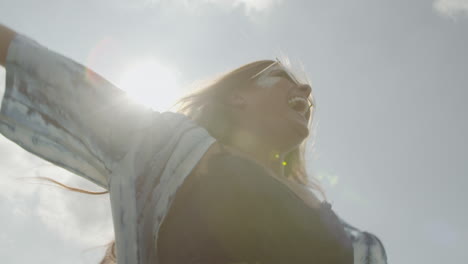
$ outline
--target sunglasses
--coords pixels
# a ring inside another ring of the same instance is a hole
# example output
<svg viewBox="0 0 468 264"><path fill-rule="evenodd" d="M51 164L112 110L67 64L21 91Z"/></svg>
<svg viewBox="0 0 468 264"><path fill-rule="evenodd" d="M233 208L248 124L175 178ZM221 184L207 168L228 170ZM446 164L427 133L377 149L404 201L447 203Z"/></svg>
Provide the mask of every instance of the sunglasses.
<svg viewBox="0 0 468 264"><path fill-rule="evenodd" d="M295 76L288 71L286 66L282 64L280 60L277 57L274 62L265 68L261 71L251 77L250 76L250 81L251 80L259 76L263 73L267 71L269 69L276 65L280 65L283 69L282 70L287 74L289 78L295 82L297 84L301 83L295 78Z"/></svg>

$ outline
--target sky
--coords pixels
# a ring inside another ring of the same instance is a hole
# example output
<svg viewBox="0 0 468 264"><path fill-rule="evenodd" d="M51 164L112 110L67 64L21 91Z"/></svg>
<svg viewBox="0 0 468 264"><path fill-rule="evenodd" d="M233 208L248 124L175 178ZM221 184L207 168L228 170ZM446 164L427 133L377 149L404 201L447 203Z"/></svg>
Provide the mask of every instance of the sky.
<svg viewBox="0 0 468 264"><path fill-rule="evenodd" d="M77 0L0 0L0 22L33 39L51 49L91 68L139 100L161 111L165 110L171 101L188 91L192 82L205 79L255 60L270 59L286 54L295 63L303 65L311 81L317 109L306 158L308 172L319 179L336 213L356 227L377 235L385 246L389 263L412 264L466 263L468 228L467 192L468 178L468 117L468 88L468 0L332 0L328 1L244 0L152 0ZM0 224L3 228L0 237L0 259L2 263L98 263L104 252L105 246L113 237L109 199L108 195L96 196L75 193L31 179L37 176L51 177L69 185L97 191L98 187L77 176L35 157L0 135ZM4 88L5 71L0 69L0 91Z"/></svg>

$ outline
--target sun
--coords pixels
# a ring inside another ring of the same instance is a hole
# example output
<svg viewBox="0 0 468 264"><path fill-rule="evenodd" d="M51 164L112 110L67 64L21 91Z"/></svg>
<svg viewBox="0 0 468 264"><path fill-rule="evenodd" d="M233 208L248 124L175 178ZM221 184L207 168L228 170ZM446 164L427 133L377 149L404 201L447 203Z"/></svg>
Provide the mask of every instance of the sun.
<svg viewBox="0 0 468 264"><path fill-rule="evenodd" d="M178 72L175 70L162 64L155 59L145 59L133 63L124 71L118 83L119 87L124 90L135 100L157 111L168 111L170 106L179 98L181 94L178 84Z"/></svg>

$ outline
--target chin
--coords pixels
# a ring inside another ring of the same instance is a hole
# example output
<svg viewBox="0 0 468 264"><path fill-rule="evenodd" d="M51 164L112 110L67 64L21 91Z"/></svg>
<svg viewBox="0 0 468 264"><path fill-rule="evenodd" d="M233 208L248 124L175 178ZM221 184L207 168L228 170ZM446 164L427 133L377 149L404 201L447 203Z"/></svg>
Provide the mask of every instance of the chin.
<svg viewBox="0 0 468 264"><path fill-rule="evenodd" d="M295 134L296 136L296 141L300 142L299 143L299 145L303 141L307 139L309 135L309 128L305 126L295 126L294 132L291 134Z"/></svg>
<svg viewBox="0 0 468 264"><path fill-rule="evenodd" d="M282 153L288 153L298 148L304 141L307 137L296 137L294 138L288 138L290 139L286 141L282 140L278 146Z"/></svg>
<svg viewBox="0 0 468 264"><path fill-rule="evenodd" d="M302 121L298 122L298 120L294 118L289 118L286 124L285 134L287 134L286 136L297 142L301 142L306 139L309 135L309 131L308 122L306 123Z"/></svg>

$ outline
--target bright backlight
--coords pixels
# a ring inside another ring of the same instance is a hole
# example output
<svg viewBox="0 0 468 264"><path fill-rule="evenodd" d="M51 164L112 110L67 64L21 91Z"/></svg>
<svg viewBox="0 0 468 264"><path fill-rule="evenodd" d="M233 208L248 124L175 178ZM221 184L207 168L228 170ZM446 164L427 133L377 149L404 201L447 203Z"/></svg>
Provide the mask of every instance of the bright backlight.
<svg viewBox="0 0 468 264"><path fill-rule="evenodd" d="M133 63L123 74L118 86L126 91L129 95L139 102L157 111L167 111L172 104L181 96L177 82L177 72L174 70L161 64L155 60L150 59Z"/></svg>

